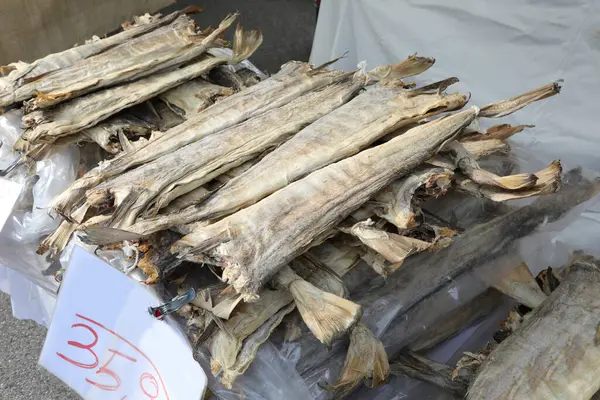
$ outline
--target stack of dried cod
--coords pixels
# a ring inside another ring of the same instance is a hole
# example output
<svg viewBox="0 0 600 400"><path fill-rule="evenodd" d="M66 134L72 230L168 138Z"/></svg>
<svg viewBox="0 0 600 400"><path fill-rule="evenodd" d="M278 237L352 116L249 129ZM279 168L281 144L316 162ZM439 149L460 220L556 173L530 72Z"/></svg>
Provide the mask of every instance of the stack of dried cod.
<svg viewBox="0 0 600 400"><path fill-rule="evenodd" d="M555 82L504 101L466 108L470 95L445 92L458 79L450 78L421 87L404 80L433 66L435 59L412 55L400 63L347 73L321 66L292 61L266 79L238 67L263 41L260 32L236 28L230 52L221 36L238 16L228 16L214 29L199 30L185 12L141 18L119 33L28 64L18 63L1 69L8 74L0 79L0 106L7 108L23 104L25 132L15 148L23 153L11 169L61 150L65 144L91 140L106 150L104 161L81 176L51 203L52 210L64 219L58 229L40 243L39 254L59 255L76 231L87 243L112 248L126 241L137 245L137 267L147 274L146 284L164 284L174 292L193 286L198 297L178 312L194 348L209 357L212 371L226 387L235 387L237 378L245 372L266 340L301 343L302 355L295 369L309 385L321 382L321 373L344 363L337 382L324 382L337 398L346 396L366 381L370 387L384 384L391 370L387 359L400 357L409 367L392 366L392 372L408 371L422 360L414 353L432 347L500 304L502 292L531 307L538 307L547 297L529 282L514 249L519 240L597 194L600 185L574 169L564 176L558 160L538 172L514 173L482 167L494 157L510 162L508 138L532 126L499 124L481 132L477 121L506 116L530 104L557 94L560 88ZM432 201L437 198L486 206L482 216L460 226L444 217ZM448 300L448 292L461 283L471 287L464 306ZM503 202L535 196L543 197L517 209ZM482 374L470 390L492 390ZM465 388L453 381L448 384L456 394ZM561 390L572 391L566 377Z"/></svg>

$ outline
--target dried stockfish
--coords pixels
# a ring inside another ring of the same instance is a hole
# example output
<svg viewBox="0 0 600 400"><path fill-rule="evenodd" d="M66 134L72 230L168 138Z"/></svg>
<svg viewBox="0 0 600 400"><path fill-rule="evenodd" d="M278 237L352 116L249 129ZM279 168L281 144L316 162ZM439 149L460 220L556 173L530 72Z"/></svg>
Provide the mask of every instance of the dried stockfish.
<svg viewBox="0 0 600 400"><path fill-rule="evenodd" d="M560 285L538 309L511 335L494 350L483 364L469 388L467 399L590 399L600 388L600 381L598 373L600 365L600 351L597 338L598 326L597 310L598 306L598 298L597 294L600 289L600 263L589 256L582 256L569 267L569 272Z"/></svg>
<svg viewBox="0 0 600 400"><path fill-rule="evenodd" d="M299 311L304 321L317 339L326 345L330 345L332 341L344 334L356 324L362 315L362 308L356 304L348 300L317 288L297 275L289 266L283 266L274 278L275 283L280 287L285 288L290 292Z"/></svg>
<svg viewBox="0 0 600 400"><path fill-rule="evenodd" d="M342 398L349 394L354 388L364 380L369 387L379 386L385 383L390 372L390 367L385 349L383 345L364 324L360 323L352 330L350 337L350 343L342 371L338 380L339 381L330 388L335 390L336 398Z"/></svg>
<svg viewBox="0 0 600 400"><path fill-rule="evenodd" d="M177 114L187 119L193 116L213 104L221 97L225 97L234 93L232 89L210 83L202 78L196 78L186 83L182 84L159 95L158 98L162 101Z"/></svg>
<svg viewBox="0 0 600 400"><path fill-rule="evenodd" d="M555 95L559 93L561 88L559 81L541 87L507 100L500 101L481 107L480 118L499 118L510 114L521 109L529 104Z"/></svg>
<svg viewBox="0 0 600 400"><path fill-rule="evenodd" d="M226 17L219 25L219 27L206 36L196 33L194 21L184 15L180 16L172 23L157 29L145 35L140 36L91 57L82 60L71 66L50 73L15 90L13 94L13 101L26 100L35 93L37 97L28 102L26 108L30 110L47 107L96 90L123 82L141 78L190 61L204 53L213 43L237 18L237 13Z"/></svg>
<svg viewBox="0 0 600 400"><path fill-rule="evenodd" d="M417 379L434 384L447 391L462 398L466 395L469 383L469 379L463 375L453 376L453 368L445 364L439 363L408 350L402 352L390 366L390 373L394 375L404 375L414 379Z"/></svg>
<svg viewBox="0 0 600 400"><path fill-rule="evenodd" d="M533 174L527 173L501 177L480 168L475 160L463 146L463 145L456 141L452 141L445 146L454 153L456 163L460 170L474 182L481 185L491 186L510 191L532 188L537 182L537 176Z"/></svg>
<svg viewBox="0 0 600 400"><path fill-rule="evenodd" d="M106 161L100 166L76 181L65 191L54 199L50 205L59 214L68 215L73 207L82 201L86 190L97 185L106 179L117 175L131 168L153 160L170 153L186 145L269 110L280 107L309 91L317 89L342 79L346 74L340 71L329 71L323 68L314 68L307 63L289 62L282 67L279 73L241 92L228 97L219 102L178 126L152 139L148 144L114 160Z"/></svg>
<svg viewBox="0 0 600 400"><path fill-rule="evenodd" d="M553 193L560 189L560 178L562 171L562 167L559 161L553 161L549 166L536 173L537 181L535 186L529 189L517 191L509 191L494 187L489 187L481 186L469 179L463 176L457 175L456 180L456 184L458 189L472 194L479 197L484 197L496 202L501 202L511 200L531 197Z"/></svg>
<svg viewBox="0 0 600 400"><path fill-rule="evenodd" d="M377 67L367 73L371 79L375 79L383 84L390 83L398 79L417 75L429 69L435 62L435 58L423 57L419 57L415 52L405 60L397 64L385 65Z"/></svg>
<svg viewBox="0 0 600 400"><path fill-rule="evenodd" d="M381 189L394 179L408 173L438 150L442 145L476 117L478 110L474 108L445 117L418 127L388 142L316 171L306 177L287 186L256 204L207 227L199 228L176 243L172 250L180 256L192 260L195 256L207 252L220 261L224 268L223 278L247 299L256 298L259 290L283 265L308 248L314 238L327 231L366 201L374 193Z"/></svg>
<svg viewBox="0 0 600 400"><path fill-rule="evenodd" d="M563 188L560 192L539 198L533 203L520 208L469 229L454 239L452 245L435 253L420 253L408 258L397 272L389 276L383 287L379 278L363 284L351 297L364 307L363 322L369 326L384 326L385 330L380 337L392 357L400 349L414 341L422 332L422 325L433 324L453 309L453 302L448 301L449 291L461 282L466 285L473 285L473 271L497 266L496 258L513 256L505 253L509 245L518 239L533 233L540 225L556 221L577 205L597 195L600 190L600 181L585 179L580 170L576 169L565 174ZM314 345L307 345L307 360L300 360L299 371L303 374L322 365L329 359L338 355L341 349L325 354L319 353ZM414 324L415 319L421 323Z"/></svg>
<svg viewBox="0 0 600 400"><path fill-rule="evenodd" d="M376 195L370 205L372 205L376 215L386 220L401 229L410 229L418 225L417 217L420 213L416 203L417 197L422 196L432 196L437 197L444 194L450 187L453 174L450 170L439 168L426 168L415 172L405 178L393 182Z"/></svg>
<svg viewBox="0 0 600 400"><path fill-rule="evenodd" d="M432 251L444 246L439 243L432 243L414 238L384 231L373 226L374 223L370 219L356 224L350 229L349 233L359 238L361 242L385 258L390 264L385 264L381 270L377 267L376 272L385 277L400 268L406 258L413 254L428 250ZM449 245L449 241L444 244Z"/></svg>
<svg viewBox="0 0 600 400"><path fill-rule="evenodd" d="M293 296L286 290L266 290L261 293L261 299L254 303L243 303L239 305L232 316L224 323L226 328L225 330L218 330L210 340L209 347L211 354L211 369L214 375L218 375L221 370L229 370L233 369L238 355L242 348L244 340L271 318L278 311L293 302Z"/></svg>
<svg viewBox="0 0 600 400"><path fill-rule="evenodd" d="M24 138L31 142L51 142L64 135L68 135L94 125L119 111L148 100L158 94L205 73L215 66L227 62L236 63L250 56L262 42L262 35L256 31L245 31L238 25L235 37L233 58L220 58L210 57L175 70L159 73L136 81L83 96L57 106L49 110L40 110L27 114L23 118L25 125L32 128L24 132Z"/></svg>
<svg viewBox="0 0 600 400"><path fill-rule="evenodd" d="M426 94L415 96L400 88L375 88L358 96L353 100L307 127L274 151L270 153L248 171L227 184L205 202L195 209L187 210L189 220L208 220L228 215L242 208L255 203L268 195L313 171L344 158L353 155L390 131L426 116L461 108L467 102L467 97L462 95Z"/></svg>
<svg viewBox="0 0 600 400"><path fill-rule="evenodd" d="M151 214L155 214L173 199L208 182L219 175L279 145L307 125L347 102L351 98L364 86L360 80L341 82L304 95L282 107L270 111L235 126L199 140L174 152L104 183L88 193L88 197L93 196L100 199L110 196L124 198L130 193L135 193L136 199L130 206L130 212L113 226L125 229L134 224L137 218L144 210L149 209ZM154 229L162 229L192 221L171 219L176 223L169 225L152 224ZM179 166L175 171L169 167L175 163ZM147 234L148 230L140 233Z"/></svg>
<svg viewBox="0 0 600 400"><path fill-rule="evenodd" d="M16 100L12 101L12 92L25 84L37 80L54 71L69 67L82 60L99 53L172 22L183 13L179 11L163 17L159 14L145 18L137 18L135 25L128 25L126 30L106 38L93 40L58 53L50 54L29 64L20 62L1 67L5 71L11 71L8 75L0 78L0 106L8 106ZM191 11L187 9L182 12L184 13Z"/></svg>

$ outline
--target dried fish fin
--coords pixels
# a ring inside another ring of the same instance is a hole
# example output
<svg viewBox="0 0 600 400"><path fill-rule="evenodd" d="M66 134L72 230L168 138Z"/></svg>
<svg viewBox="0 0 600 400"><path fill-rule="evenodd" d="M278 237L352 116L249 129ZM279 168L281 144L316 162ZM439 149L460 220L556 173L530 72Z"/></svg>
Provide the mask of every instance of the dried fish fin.
<svg viewBox="0 0 600 400"><path fill-rule="evenodd" d="M392 262L381 275L386 276L399 268L407 257L413 254L431 249L434 243L425 242L421 240L384 231L374 228L371 220L356 223L350 230L351 234L357 237L367 246L383 256L386 260Z"/></svg>
<svg viewBox="0 0 600 400"><path fill-rule="evenodd" d="M494 139L498 140L503 141L522 131L526 128L532 128L536 125L523 125L513 126L509 124L500 124L491 127L487 130L485 134L475 134L464 139L464 141L470 141L489 140ZM463 141L463 146L465 143Z"/></svg>
<svg viewBox="0 0 600 400"><path fill-rule="evenodd" d="M38 247L37 254L44 254L49 251L54 255L59 254L67 244L71 236L77 228L79 223L84 219L90 206L85 204L78 208L73 214L70 220L64 220L54 232L43 240Z"/></svg>
<svg viewBox="0 0 600 400"><path fill-rule="evenodd" d="M383 385L388 377L390 371L390 367L385 349L380 340L362 323L358 323L350 335L350 343L342 371L337 383L329 387L334 390L336 398L343 398L362 382L366 380L368 387L375 387Z"/></svg>
<svg viewBox="0 0 600 400"><path fill-rule="evenodd" d="M497 118L505 116L517 111L531 103L553 96L559 93L561 88L560 81L557 81L512 98L507 100L500 101L481 107L481 112L478 117L489 118Z"/></svg>
<svg viewBox="0 0 600 400"><path fill-rule="evenodd" d="M496 202L500 202L543 195L557 192L561 186L561 182L562 166L558 160L552 162L549 166L541 170L535 174L537 178L537 183L533 188L519 191L507 191L499 188L479 186L471 180L461 176L457 175L456 182L458 189L472 194L476 196L482 196Z"/></svg>
<svg viewBox="0 0 600 400"><path fill-rule="evenodd" d="M328 240L317 246L312 248L302 256L312 261L314 260L325 265L339 276L343 276L359 262L360 258L359 252L344 243L342 239L338 236Z"/></svg>
<svg viewBox="0 0 600 400"><path fill-rule="evenodd" d="M491 154L499 152L504 153L508 153L510 150L510 146L505 142L501 140L497 139L489 139L485 140L477 140L461 142L462 145L467 152L472 155L474 159L476 159L487 156Z"/></svg>
<svg viewBox="0 0 600 400"><path fill-rule="evenodd" d="M469 153L462 144L456 141L452 141L445 146L455 154L456 162L461 171L470 178L474 182L483 185L497 187L506 190L518 190L531 188L535 185L538 179L536 175L527 173L500 177L488 171L481 169L473 157Z"/></svg>
<svg viewBox="0 0 600 400"><path fill-rule="evenodd" d="M522 262L516 267L501 277L494 279L493 287L521 303L533 309L537 308L547 297L541 290L525 262Z"/></svg>
<svg viewBox="0 0 600 400"><path fill-rule="evenodd" d="M374 208L375 213L381 218L383 218L396 226L400 229L411 229L418 225L417 218L420 212L415 203L417 190L423 191L425 196L432 196L437 197L446 193L450 186L453 175L452 171L439 168L430 168L413 173L407 177L393 182L387 187L375 196L374 200L377 204Z"/></svg>
<svg viewBox="0 0 600 400"><path fill-rule="evenodd" d="M368 76L370 80L379 81L380 85L384 85L389 82L399 79L416 75L428 70L435 62L435 58L423 57L418 57L416 52L401 62L394 64L380 66L375 68L368 72Z"/></svg>
<svg viewBox="0 0 600 400"><path fill-rule="evenodd" d="M362 307L350 301L330 293L323 291L301 278L289 267L285 265L274 279L277 285L288 289L292 295L296 305L304 321L316 338L326 345L330 345L332 341L341 336L354 326L362 315Z"/></svg>
<svg viewBox="0 0 600 400"><path fill-rule="evenodd" d="M255 331L245 339L234 364L230 368L222 369L221 382L225 387L230 388L238 377L244 373L254 359L261 345L265 343L275 328L279 326L285 316L294 310L295 306L293 302L278 311L268 320Z"/></svg>
<svg viewBox="0 0 600 400"><path fill-rule="evenodd" d="M405 350L390 366L390 373L394 375L404 375L410 378L416 379L431 383L441 388L458 396L464 397L468 390L469 380L460 375L456 376L453 375L453 368L447 365L439 363L415 353L411 351Z"/></svg>

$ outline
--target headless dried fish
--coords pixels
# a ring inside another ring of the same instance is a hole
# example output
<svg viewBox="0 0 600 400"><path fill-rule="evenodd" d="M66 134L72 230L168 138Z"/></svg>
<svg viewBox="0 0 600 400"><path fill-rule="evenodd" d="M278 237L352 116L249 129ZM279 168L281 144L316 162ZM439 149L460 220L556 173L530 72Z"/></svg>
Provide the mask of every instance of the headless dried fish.
<svg viewBox="0 0 600 400"><path fill-rule="evenodd" d="M268 195L313 171L358 152L391 130L426 116L461 108L467 101L466 97L458 94L450 95L427 94L412 96L402 89L396 88L375 88L363 94L307 127L277 149L266 156L256 165L244 174L231 181L196 209L187 210L190 220L209 220L228 215L242 208L255 203Z"/></svg>
<svg viewBox="0 0 600 400"><path fill-rule="evenodd" d="M328 230L367 200L374 193L381 189L392 180L409 172L437 151L440 146L473 120L477 114L477 107L420 126L391 141L316 171L304 178L287 186L258 203L216 223L197 230L176 243L172 250L181 256L193 260L195 255L208 251L220 260L225 268L223 276L234 288L248 299L256 298L259 290L281 266L306 250L313 239Z"/></svg>
<svg viewBox="0 0 600 400"><path fill-rule="evenodd" d="M561 88L559 82L554 82L531 91L509 99L489 104L481 108L480 118L499 118L510 114L520 109L533 102L541 100L555 95L559 93Z"/></svg>
<svg viewBox="0 0 600 400"><path fill-rule="evenodd" d="M569 267L569 272L560 285L528 320L494 350L481 367L467 394L467 399L522 399L590 399L600 388L598 361L600 357L597 339L598 326L597 309L597 294L600 287L600 263L590 257L583 256Z"/></svg>
<svg viewBox="0 0 600 400"><path fill-rule="evenodd" d="M81 60L73 65L50 73L15 90L12 101L25 100L36 94L36 98L28 102L27 108L31 110L50 106L104 87L111 86L125 81L137 79L190 61L206 52L209 47L237 18L237 13L225 18L216 29L207 36L197 34L193 20L184 15L180 16L173 22L144 35L135 38L91 57Z"/></svg>
<svg viewBox="0 0 600 400"><path fill-rule="evenodd" d="M306 94L282 107L270 111L235 126L199 140L174 152L98 186L87 194L89 198L96 198L103 202L106 197L125 198L132 192L137 198L131 204L123 219L112 226L127 229L134 224L139 214L152 206L155 213L175 198L210 181L217 176L251 159L280 144L308 124L333 110L346 102L362 88L363 84L361 80L336 83L319 91ZM182 219L170 218L170 225L145 222L145 226L151 226L152 230L163 229L191 221ZM175 164L179 166L175 171L169 167ZM137 233L148 234L148 230Z"/></svg>
<svg viewBox="0 0 600 400"><path fill-rule="evenodd" d="M422 332L421 324L433 324L454 308L448 298L451 288L462 283L467 286L473 286L474 282L471 271L483 268L494 268L503 256L505 250L510 243L535 231L540 224L556 221L577 205L595 196L600 190L600 182L588 180L582 177L580 170L573 170L566 174L564 186L560 192L539 198L536 202L495 218L486 223L475 226L453 240L452 245L435 253L421 253L407 259L401 269L389 276L384 286L376 279L368 284L363 284L351 298L360 303L365 309L362 321L369 326L385 326L381 339L391 356L417 338ZM330 354L310 352L305 360L300 360L299 371L304 375L310 369L317 368L329 358L336 356L335 348ZM419 325L411 324L415 320L420 320ZM511 253L507 257L515 258ZM313 345L308 348L316 349ZM500 265L508 265L504 262Z"/></svg>
<svg viewBox="0 0 600 400"><path fill-rule="evenodd" d="M153 160L163 155L168 154L188 144L264 112L284 105L309 91L317 89L339 80L345 73L338 71L331 71L321 68L313 68L308 63L290 62L283 66L279 73L252 87L224 99L176 127L154 138L147 145L114 160L107 161L75 182L64 192L53 200L50 205L59 214L68 215L72 208L81 202L86 190L97 185L106 179L120 174L128 169Z"/></svg>
<svg viewBox="0 0 600 400"><path fill-rule="evenodd" d="M528 173L500 177L488 171L481 169L475 160L463 146L463 145L456 141L452 141L445 146L453 152L454 152L457 165L464 174L477 184L491 186L510 191L526 189L534 187L538 179L536 175Z"/></svg>
<svg viewBox="0 0 600 400"><path fill-rule="evenodd" d="M489 187L481 186L469 179L457 174L456 179L456 184L458 189L472 194L478 197L484 197L496 202L501 202L516 199L525 198L553 193L560 189L560 176L562 172L562 167L559 161L554 161L549 166L535 174L537 180L535 186L529 189L516 191L510 190L506 190L495 187Z"/></svg>
<svg viewBox="0 0 600 400"><path fill-rule="evenodd" d="M182 84L159 95L158 98L166 104L177 114L188 119L213 104L218 98L227 96L233 94L232 90L228 88L210 83L202 78L196 78L186 83Z"/></svg>
<svg viewBox="0 0 600 400"><path fill-rule="evenodd" d="M124 31L102 39L93 40L86 43L58 53L50 54L29 64L20 62L11 64L1 68L10 72L7 76L0 78L0 106L7 106L13 102L11 93L25 84L36 80L54 71L71 66L84 59L107 50L126 41L154 30L173 21L183 13L178 11L163 17L158 14L145 19L139 18L135 25L130 25Z"/></svg>
<svg viewBox="0 0 600 400"><path fill-rule="evenodd" d="M24 123L32 129L25 132L24 137L31 142L53 142L58 137L74 133L96 124L121 110L146 101L158 94L205 73L215 66L228 62L236 63L250 56L262 42L262 35L256 31L245 32L238 26L235 37L233 58L218 58L210 57L175 70L159 73L143 79L90 94L62 104L49 110L38 110L24 116Z"/></svg>

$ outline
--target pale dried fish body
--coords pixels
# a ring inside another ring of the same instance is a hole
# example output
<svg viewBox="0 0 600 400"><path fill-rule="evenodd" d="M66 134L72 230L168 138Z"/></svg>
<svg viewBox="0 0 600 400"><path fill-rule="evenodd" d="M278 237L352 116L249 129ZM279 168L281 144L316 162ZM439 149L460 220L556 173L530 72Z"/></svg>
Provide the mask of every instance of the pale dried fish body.
<svg viewBox="0 0 600 400"><path fill-rule="evenodd" d="M320 88L344 78L347 74L340 71L315 70L308 64L297 62L289 62L283 66L277 74L241 92L228 97L219 102L178 126L156 137L146 145L115 160L107 161L101 166L93 170L72 184L65 192L53 199L50 206L60 214L68 214L72 208L81 201L86 189L92 188L106 179L124 172L128 169L158 158L188 144L264 112L284 105L309 91Z"/></svg>
<svg viewBox="0 0 600 400"><path fill-rule="evenodd" d="M210 251L225 267L224 278L248 299L256 298L259 290L277 271L280 267L306 250L314 238L327 231L366 201L374 193L381 189L394 179L408 173L438 150L443 144L474 119L478 111L474 108L420 126L388 142L318 170L274 193L260 202L209 226L201 228L186 236L175 244L173 250L182 257L193 259L194 254Z"/></svg>
<svg viewBox="0 0 600 400"><path fill-rule="evenodd" d="M598 374L600 370L600 349L597 344L598 319L597 315L598 299L597 293L600 288L600 263L588 257L582 257L569 267L569 273L559 286L529 319L494 350L481 367L469 389L467 399L573 399L590 399L600 388L600 380ZM525 375L529 379L521 379Z"/></svg>
<svg viewBox="0 0 600 400"><path fill-rule="evenodd" d="M199 140L174 152L104 183L89 192L87 196L102 199L112 195L123 198L134 192L137 198L130 206L131 212L127 214L113 226L136 232L131 227L140 213L152 206L155 213L171 201L173 191L179 196L206 183L225 172L251 159L280 144L308 124L348 101L364 84L360 81L349 81L335 84L318 91L306 94L282 107L272 110L235 126ZM140 224L152 226L153 231L192 221L166 217L159 217L171 221L171 224L157 224L153 221ZM173 165L178 165L176 171L169 167ZM145 234L151 233L146 230L138 233Z"/></svg>
<svg viewBox="0 0 600 400"><path fill-rule="evenodd" d="M217 65L229 62L238 62L252 54L262 41L262 35L256 31L244 32L239 25L236 34L236 50L231 58L218 58L210 57L175 70L160 73L126 84L90 94L59 105L49 110L40 110L27 114L23 118L25 125L32 128L24 133L24 138L31 142L53 142L58 137L74 133L91 126L126 108L146 101L158 94L205 73Z"/></svg>
<svg viewBox="0 0 600 400"><path fill-rule="evenodd" d="M304 129L284 144L266 156L256 165L244 174L228 183L204 203L196 210L190 211L194 219L212 219L231 214L241 208L252 204L294 181L317 169L357 153L390 131L426 116L461 108L468 101L465 96L457 94L448 95L426 94L411 97L408 92L400 88L376 88L366 92Z"/></svg>
<svg viewBox="0 0 600 400"><path fill-rule="evenodd" d="M213 32L204 37L197 33L193 20L183 14L172 23L119 45L104 52L80 61L73 65L53 72L16 90L14 94L15 100L25 100L35 93L37 97L27 104L30 110L50 106L95 90L129 80L138 79L192 60L206 52L209 47L237 18L237 13L226 17Z"/></svg>
<svg viewBox="0 0 600 400"><path fill-rule="evenodd" d="M182 84L159 95L158 98L166 104L177 114L187 119L195 115L206 108L215 103L218 98L227 96L233 94L232 90L228 88L210 83L202 78L197 78Z"/></svg>
<svg viewBox="0 0 600 400"><path fill-rule="evenodd" d="M36 80L49 73L73 65L79 61L104 51L133 38L144 34L174 21L177 17L181 15L181 12L175 12L163 17L158 14L139 21L134 25L130 25L127 30L119 33L56 53L48 55L29 64L25 63L14 63L1 68L11 71L7 76L0 78L0 106L9 106L12 102L12 92L27 83Z"/></svg>

